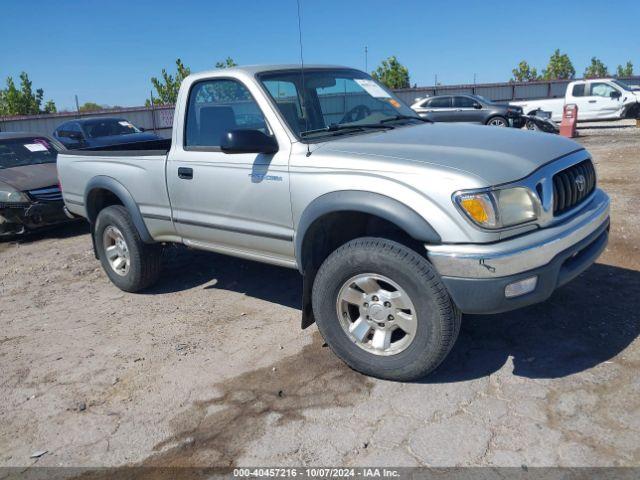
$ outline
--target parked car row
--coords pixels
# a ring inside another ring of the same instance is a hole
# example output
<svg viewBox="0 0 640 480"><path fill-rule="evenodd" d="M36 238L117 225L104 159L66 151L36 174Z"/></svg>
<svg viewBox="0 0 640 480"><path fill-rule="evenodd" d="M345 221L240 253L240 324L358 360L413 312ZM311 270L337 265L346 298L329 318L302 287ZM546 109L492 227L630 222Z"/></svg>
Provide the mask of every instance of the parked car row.
<svg viewBox="0 0 640 480"><path fill-rule="evenodd" d="M578 121L613 120L628 118L640 118L640 88L629 85L619 79L596 79L580 80L569 83L564 98L554 98L511 102L507 104L493 102L479 95L456 94L452 95L440 95L419 99L410 107L422 117L435 122L464 122L484 124L492 126L521 128L526 125L530 127L532 123L530 118L532 115L539 116L541 111L554 122L562 121L563 108L567 104L574 104L578 106ZM551 131L554 129L550 126L546 131Z"/></svg>

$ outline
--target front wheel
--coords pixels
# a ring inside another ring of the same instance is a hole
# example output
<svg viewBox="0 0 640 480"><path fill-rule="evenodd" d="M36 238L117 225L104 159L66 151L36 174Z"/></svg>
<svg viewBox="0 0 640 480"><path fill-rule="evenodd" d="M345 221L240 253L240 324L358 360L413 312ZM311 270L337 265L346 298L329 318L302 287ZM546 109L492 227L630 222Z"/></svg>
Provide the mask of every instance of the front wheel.
<svg viewBox="0 0 640 480"><path fill-rule="evenodd" d="M327 258L320 268L314 282L312 296L313 310L319 330L334 353L353 369L374 377L400 381L409 381L423 377L434 370L444 359L452 348L459 332L461 316L430 263L412 250L396 242L378 238L360 238L341 246Z"/></svg>
<svg viewBox="0 0 640 480"><path fill-rule="evenodd" d="M508 120L505 118L500 116L496 116L489 119L486 124L490 126L503 127L508 127L509 125Z"/></svg>

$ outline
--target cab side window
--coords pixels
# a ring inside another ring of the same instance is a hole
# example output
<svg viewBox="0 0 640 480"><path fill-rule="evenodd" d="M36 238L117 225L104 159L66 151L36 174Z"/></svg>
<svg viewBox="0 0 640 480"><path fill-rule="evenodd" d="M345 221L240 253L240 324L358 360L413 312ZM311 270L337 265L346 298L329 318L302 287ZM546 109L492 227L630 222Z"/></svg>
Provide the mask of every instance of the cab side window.
<svg viewBox="0 0 640 480"><path fill-rule="evenodd" d="M219 148L223 137L227 132L238 129L250 129L259 130L266 134L270 134L262 112L246 87L238 81L229 79L214 79L195 83L189 94L185 134L185 147L206 147Z"/></svg>
<svg viewBox="0 0 640 480"><path fill-rule="evenodd" d="M572 92L572 96L577 97L581 97L585 95L585 84L575 84L573 87Z"/></svg>
<svg viewBox="0 0 640 480"><path fill-rule="evenodd" d="M591 83L591 96L610 97L611 93L616 91L616 89L610 85L606 83L599 82Z"/></svg>

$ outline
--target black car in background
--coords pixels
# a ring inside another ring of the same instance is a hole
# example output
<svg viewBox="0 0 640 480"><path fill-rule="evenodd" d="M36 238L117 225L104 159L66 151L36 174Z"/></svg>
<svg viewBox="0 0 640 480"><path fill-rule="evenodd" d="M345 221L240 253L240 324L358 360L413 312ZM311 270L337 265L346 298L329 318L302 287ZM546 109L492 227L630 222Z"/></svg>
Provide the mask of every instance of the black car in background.
<svg viewBox="0 0 640 480"><path fill-rule="evenodd" d="M73 120L63 123L53 132L53 136L69 149L81 149L95 147L101 147L138 142L152 141L162 139L157 135L137 127L124 118L110 117L102 117Z"/></svg>
<svg viewBox="0 0 640 480"><path fill-rule="evenodd" d="M38 228L71 220L65 213L62 195L58 182L56 164L58 152L63 151L65 147L47 136L29 133L0 133L0 239L22 234Z"/></svg>
<svg viewBox="0 0 640 480"><path fill-rule="evenodd" d="M460 95L440 95L421 99L414 103L411 108L424 118L437 122L464 122L477 123L494 126L522 128L526 122L522 117L522 108L510 105L494 103L478 95Z"/></svg>

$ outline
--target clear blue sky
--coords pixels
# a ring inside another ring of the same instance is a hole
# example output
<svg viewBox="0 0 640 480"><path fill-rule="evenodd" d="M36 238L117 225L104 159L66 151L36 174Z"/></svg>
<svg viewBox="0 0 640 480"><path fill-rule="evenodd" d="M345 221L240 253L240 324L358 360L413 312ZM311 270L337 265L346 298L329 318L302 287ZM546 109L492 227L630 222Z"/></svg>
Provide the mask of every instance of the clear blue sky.
<svg viewBox="0 0 640 480"><path fill-rule="evenodd" d="M240 64L273 63L293 63L299 60L296 0L2 0L0 20L0 79L27 71L36 88L43 88L47 99L52 98L60 108L74 108L74 93L83 101L130 106L143 104L151 89L149 78L160 73L163 67L172 68L177 56L195 71L211 69L217 61L231 56ZM305 63L337 63L364 69L364 45L368 46L370 71L385 57L395 55L409 68L412 84L431 85L436 73L443 84L472 82L476 72L478 82L507 81L518 61L525 59L541 71L555 47L569 54L578 73L582 74L591 57L598 56L611 70L630 59L640 72L640 0L593 1L551 0L454 1L302 0Z"/></svg>

